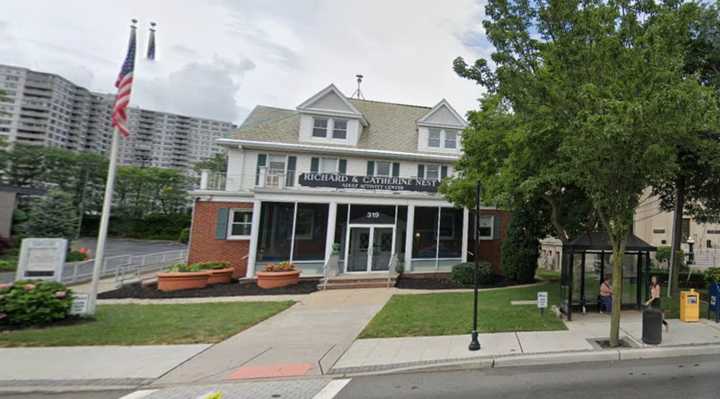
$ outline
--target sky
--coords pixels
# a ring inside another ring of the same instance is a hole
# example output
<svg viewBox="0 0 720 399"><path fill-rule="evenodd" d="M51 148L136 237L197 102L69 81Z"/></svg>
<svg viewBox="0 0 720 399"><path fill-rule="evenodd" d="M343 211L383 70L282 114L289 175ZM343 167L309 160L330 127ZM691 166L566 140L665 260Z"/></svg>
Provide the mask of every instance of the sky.
<svg viewBox="0 0 720 399"><path fill-rule="evenodd" d="M138 54L131 105L157 110L241 123L256 104L292 109L332 82L348 97L356 89L355 74L363 74L362 91L366 99L432 106L445 97L461 114L476 107L482 89L473 82L459 78L452 70L452 59L461 55L470 63L480 57L488 57L491 51L484 37L482 25L484 0L117 0L4 0L0 18L0 63L59 74L77 84L99 92L114 92L114 82L126 52L131 18L138 18ZM150 21L157 22L157 59L153 62L144 59Z"/></svg>

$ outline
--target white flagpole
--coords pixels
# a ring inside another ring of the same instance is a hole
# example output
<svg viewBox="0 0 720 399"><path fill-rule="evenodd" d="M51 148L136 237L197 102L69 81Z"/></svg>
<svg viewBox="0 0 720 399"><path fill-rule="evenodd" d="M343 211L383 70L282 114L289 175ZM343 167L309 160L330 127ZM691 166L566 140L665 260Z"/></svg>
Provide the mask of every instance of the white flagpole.
<svg viewBox="0 0 720 399"><path fill-rule="evenodd" d="M117 162L117 157L119 142L119 131L115 127L113 134L110 155L110 159L105 189L103 205L98 234L92 279L90 291L88 297L88 315L94 315L96 311L96 305L99 282L103 268L105 243L106 241L113 196Z"/></svg>

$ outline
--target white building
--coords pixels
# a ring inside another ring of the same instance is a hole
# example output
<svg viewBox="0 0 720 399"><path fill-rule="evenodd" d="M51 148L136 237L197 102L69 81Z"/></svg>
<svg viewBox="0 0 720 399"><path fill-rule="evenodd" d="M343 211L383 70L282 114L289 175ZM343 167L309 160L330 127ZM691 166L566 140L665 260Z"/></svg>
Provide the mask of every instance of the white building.
<svg viewBox="0 0 720 399"><path fill-rule="evenodd" d="M437 192L441 180L454 172L453 165L462 153L462 131L467 124L445 99L431 107L398 104L348 98L331 84L292 110L263 106L256 107L232 138L218 140L228 151L229 162L226 179L218 186L212 187L213 179L204 178L201 190L194 192L196 198L190 246L190 261L230 261L236 269L236 276L251 277L267 263L290 261L301 267L304 275L367 273L385 274L398 268L408 272L447 272L454 265L468 260L468 248L473 248L471 213L466 209L456 208ZM499 271L500 241L507 223L507 213L493 208L483 207L480 221L481 257L491 261Z"/></svg>
<svg viewBox="0 0 720 399"><path fill-rule="evenodd" d="M114 95L91 92L57 75L12 66L0 65L0 91L4 92L4 101L0 102L0 136L10 142L63 148L76 151L87 151L104 154L109 151L112 131L111 118ZM132 107L128 111L130 138L121 141L120 163L130 165L168 167L187 170L196 162L207 159L224 149L214 141L227 136L236 126L229 122L173 114Z"/></svg>

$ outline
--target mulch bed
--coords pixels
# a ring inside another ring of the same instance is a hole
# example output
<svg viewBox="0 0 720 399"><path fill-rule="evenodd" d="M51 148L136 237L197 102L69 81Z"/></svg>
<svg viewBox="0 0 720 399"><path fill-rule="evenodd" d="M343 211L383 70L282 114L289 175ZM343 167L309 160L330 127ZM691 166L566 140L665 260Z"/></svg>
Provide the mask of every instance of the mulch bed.
<svg viewBox="0 0 720 399"><path fill-rule="evenodd" d="M402 289L419 289L434 290L457 289L462 289L473 288L473 286L464 286L453 281L446 277L424 277L420 278L416 277L409 277L401 275L397 279L395 287ZM480 284L478 288L488 288L507 287L517 285L520 283L503 278L502 276L497 276L494 284Z"/></svg>
<svg viewBox="0 0 720 399"><path fill-rule="evenodd" d="M320 280L311 279L313 280L302 280L296 285L279 288L269 289L259 288L254 281L250 281L241 283L235 282L228 284L218 284L199 289L180 290L176 291L164 292L157 289L156 285L151 285L143 286L139 283L129 284L115 290L98 294L98 299L123 299L127 298L148 299L187 298L214 297L248 296L265 295L286 295L307 294L317 291L317 286Z"/></svg>

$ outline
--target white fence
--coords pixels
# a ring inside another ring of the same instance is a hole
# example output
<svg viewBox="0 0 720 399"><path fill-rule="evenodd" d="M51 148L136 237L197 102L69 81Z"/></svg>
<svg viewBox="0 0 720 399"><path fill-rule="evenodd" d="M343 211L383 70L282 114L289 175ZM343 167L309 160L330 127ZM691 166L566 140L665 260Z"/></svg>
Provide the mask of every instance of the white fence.
<svg viewBox="0 0 720 399"><path fill-rule="evenodd" d="M185 262L186 256L186 250L178 250L141 255L123 255L104 258L101 274L101 278L113 277L118 284L122 284L126 281L138 279L141 275L165 269L176 263ZM94 260L90 260L77 262L69 262L65 264L62 277L63 283L68 284L76 284L89 281L92 279Z"/></svg>

